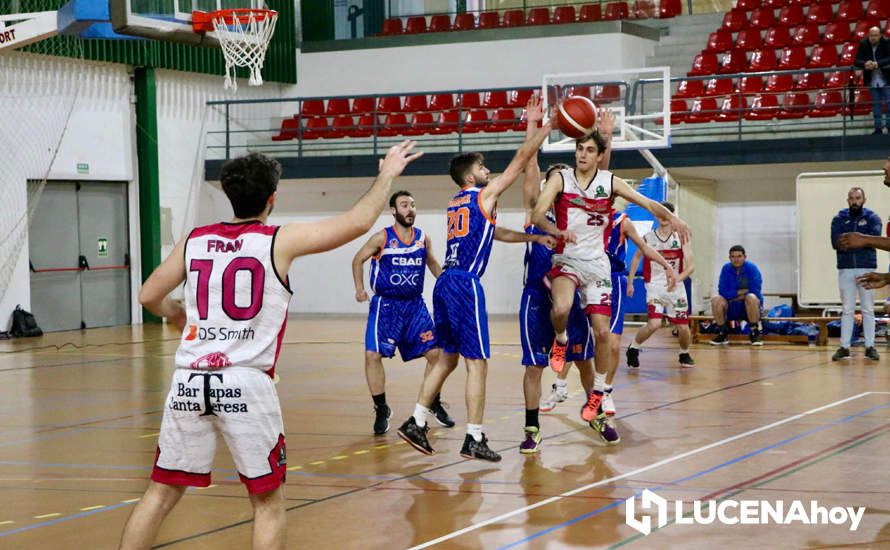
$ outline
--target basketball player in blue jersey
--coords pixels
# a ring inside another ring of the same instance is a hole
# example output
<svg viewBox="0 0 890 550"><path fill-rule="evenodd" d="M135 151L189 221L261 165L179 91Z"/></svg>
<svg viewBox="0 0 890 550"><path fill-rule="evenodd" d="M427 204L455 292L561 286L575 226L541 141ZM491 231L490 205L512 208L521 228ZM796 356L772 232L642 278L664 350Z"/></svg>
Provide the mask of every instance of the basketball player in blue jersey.
<svg viewBox="0 0 890 550"><path fill-rule="evenodd" d="M273 380L290 299L289 271L295 258L341 247L369 230L377 220L389 196L392 181L421 153L412 153L414 143L407 140L390 148L371 187L349 211L320 221L273 226L265 224L274 205L281 165L257 152L224 163L219 179L234 211L233 220L193 229L154 271L141 288L140 301L149 312L165 318L182 334L174 362L173 382L164 407L154 466L147 491L135 506L125 527L119 547L126 550L151 548L163 521L190 486L208 487L218 434L223 436L253 508L253 549L285 549L286 521L283 486L287 463L282 414ZM185 306L170 299L168 294L183 285ZM219 333L241 335L223 340L207 336L214 328Z"/></svg>
<svg viewBox="0 0 890 550"><path fill-rule="evenodd" d="M528 133L524 142L501 176L489 181L489 171L481 154L471 153L455 156L450 163L450 176L461 190L450 202L447 211L447 252L443 272L437 280L433 295L436 334L443 352L439 360L423 381L414 414L399 428L398 434L416 449L426 454L434 452L427 438L427 418L432 412L430 408L446 377L456 368L460 355L465 358L467 369L466 396L468 427L460 456L496 462L502 457L489 448L482 427L484 413L487 360L490 356L487 315L484 292L479 279L484 273L490 255L493 239L514 242L534 241L552 243L554 239L497 228L495 224L498 199L516 180L551 130L549 121L534 133ZM529 111L538 100L533 98L529 103Z"/></svg>
<svg viewBox="0 0 890 550"><path fill-rule="evenodd" d="M435 278L443 271L433 253L431 240L427 234L414 226L416 207L414 197L407 191L398 191L390 197L390 210L395 220L394 224L375 234L356 253L352 265L357 301L363 302L369 299L364 287L363 274L363 263L371 258L369 282L374 295L370 305L365 338L365 372L375 411L374 433L380 435L388 432L392 409L386 404L385 387L385 375L381 357L392 358L398 348L403 361L407 362L422 356L427 359L426 373L435 364L439 354L432 319L423 300L424 276L427 267ZM438 393L431 408L439 425L453 428L454 422L443 407Z"/></svg>

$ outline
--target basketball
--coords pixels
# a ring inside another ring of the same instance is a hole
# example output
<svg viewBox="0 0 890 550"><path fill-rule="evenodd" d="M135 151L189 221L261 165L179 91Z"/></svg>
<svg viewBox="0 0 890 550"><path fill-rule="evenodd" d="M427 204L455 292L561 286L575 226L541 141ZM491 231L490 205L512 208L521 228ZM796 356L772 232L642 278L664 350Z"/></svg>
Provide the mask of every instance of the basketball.
<svg viewBox="0 0 890 550"><path fill-rule="evenodd" d="M558 106L557 119L557 123L560 130L568 137L575 139L580 138L593 132L596 126L596 108L593 102L588 98L580 96L572 96L565 100Z"/></svg>

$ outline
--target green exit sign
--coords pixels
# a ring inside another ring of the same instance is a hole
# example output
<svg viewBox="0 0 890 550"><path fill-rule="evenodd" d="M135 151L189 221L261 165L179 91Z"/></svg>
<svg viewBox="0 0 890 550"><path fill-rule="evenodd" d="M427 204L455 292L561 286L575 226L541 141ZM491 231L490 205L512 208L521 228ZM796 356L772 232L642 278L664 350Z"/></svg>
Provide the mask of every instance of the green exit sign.
<svg viewBox="0 0 890 550"><path fill-rule="evenodd" d="M89 164L87 163L77 163L76 167L77 171L77 173L82 174L88 174L90 169Z"/></svg>

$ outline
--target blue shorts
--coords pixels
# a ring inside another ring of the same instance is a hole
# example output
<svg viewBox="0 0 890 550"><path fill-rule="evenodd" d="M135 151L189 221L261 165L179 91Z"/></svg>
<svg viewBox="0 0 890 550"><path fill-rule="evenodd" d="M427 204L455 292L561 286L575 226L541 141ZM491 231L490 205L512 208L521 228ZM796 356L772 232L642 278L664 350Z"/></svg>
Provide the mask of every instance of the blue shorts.
<svg viewBox="0 0 890 550"><path fill-rule="evenodd" d="M732 320L747 320L746 306L744 300L737 300L733 301L729 301L727 311L727 321ZM760 300L761 306L764 301Z"/></svg>
<svg viewBox="0 0 890 550"><path fill-rule="evenodd" d="M522 365L544 367L549 364L549 354L555 335L550 316L552 303L550 293L545 287L524 287L521 300L519 317L522 354ZM576 291L575 297L569 317L567 329L569 344L565 360L569 362L593 358L594 346L589 323L581 305L580 296Z"/></svg>
<svg viewBox="0 0 890 550"><path fill-rule="evenodd" d="M408 361L418 358L437 346L433 323L422 297L405 300L374 295L371 300L365 338L365 350L379 353L383 357L390 358L394 356L397 347L403 360Z"/></svg>
<svg viewBox="0 0 890 550"><path fill-rule="evenodd" d="M437 340L445 353L458 353L468 359L488 359L490 355L490 348L487 313L484 292L478 277L467 272L454 269L446 269L437 279L433 293L434 320Z"/></svg>
<svg viewBox="0 0 890 550"><path fill-rule="evenodd" d="M611 316L610 333L619 335L623 334L624 316L627 297L626 293L627 285L627 275L616 273L612 273L611 277L612 285Z"/></svg>

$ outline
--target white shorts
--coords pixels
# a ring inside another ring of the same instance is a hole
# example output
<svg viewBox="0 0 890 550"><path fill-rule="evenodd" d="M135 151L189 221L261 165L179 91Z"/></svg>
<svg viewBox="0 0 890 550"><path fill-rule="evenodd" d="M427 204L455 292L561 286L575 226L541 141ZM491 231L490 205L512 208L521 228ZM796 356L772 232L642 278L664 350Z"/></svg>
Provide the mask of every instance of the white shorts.
<svg viewBox="0 0 890 550"><path fill-rule="evenodd" d="M211 469L215 453L217 431L222 435L230 451L242 482L252 494L264 493L275 489L284 482L286 470L286 451L282 418L279 401L272 379L258 368L229 367L213 371L176 369L165 404L152 480L166 484L205 487L211 483Z"/></svg>
<svg viewBox="0 0 890 550"><path fill-rule="evenodd" d="M689 304L685 287L682 282L678 282L673 291L668 291L666 285L648 283L645 285L647 306L649 319L658 319L665 315L675 324L688 324L688 308Z"/></svg>
<svg viewBox="0 0 890 550"><path fill-rule="evenodd" d="M561 276L566 276L575 281L576 285L582 296L585 314L599 314L607 316L611 315L612 288L611 275L611 265L607 257L596 260L581 260L561 255L555 255L553 259L553 267L549 274L551 279Z"/></svg>

